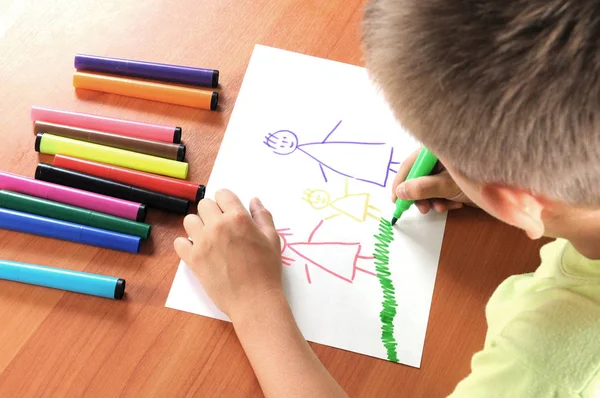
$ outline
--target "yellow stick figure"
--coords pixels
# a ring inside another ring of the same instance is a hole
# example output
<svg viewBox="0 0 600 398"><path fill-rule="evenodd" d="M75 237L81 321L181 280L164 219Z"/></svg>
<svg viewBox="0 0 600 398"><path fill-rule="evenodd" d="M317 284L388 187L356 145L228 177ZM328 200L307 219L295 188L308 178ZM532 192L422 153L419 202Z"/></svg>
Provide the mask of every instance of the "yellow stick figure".
<svg viewBox="0 0 600 398"><path fill-rule="evenodd" d="M309 203L314 209L319 210L330 208L337 212L325 218L327 220L342 215L349 217L361 223L366 221L369 217L379 221L380 217L371 213L371 211L381 212L378 208L370 205L370 200L371 194L367 193L349 193L349 182L346 177L343 196L333 200L328 192L323 190L316 190L308 189L305 191L303 200Z"/></svg>

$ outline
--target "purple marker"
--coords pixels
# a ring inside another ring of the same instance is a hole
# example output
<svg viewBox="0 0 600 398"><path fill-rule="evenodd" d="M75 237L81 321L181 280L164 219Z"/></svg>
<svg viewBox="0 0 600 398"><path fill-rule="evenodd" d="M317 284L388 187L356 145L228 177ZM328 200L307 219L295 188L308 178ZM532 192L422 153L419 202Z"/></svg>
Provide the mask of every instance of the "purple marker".
<svg viewBox="0 0 600 398"><path fill-rule="evenodd" d="M140 61L122 59L80 54L75 54L74 67L80 71L87 71L104 73L163 81L167 82L215 88L218 87L219 71L217 70L164 64Z"/></svg>

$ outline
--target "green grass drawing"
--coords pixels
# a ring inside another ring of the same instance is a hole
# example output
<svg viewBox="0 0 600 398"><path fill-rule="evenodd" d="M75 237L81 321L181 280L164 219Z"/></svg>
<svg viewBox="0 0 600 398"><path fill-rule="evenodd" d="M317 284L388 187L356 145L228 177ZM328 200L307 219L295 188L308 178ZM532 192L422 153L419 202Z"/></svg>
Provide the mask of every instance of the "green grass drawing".
<svg viewBox="0 0 600 398"><path fill-rule="evenodd" d="M389 247L394 238L393 235L393 228L390 222L382 218L379 224L379 231L374 237L376 241L374 257L375 257L376 273L383 291L383 296L382 309L380 313L380 317L382 324L382 332L381 339L387 351L388 360L395 362L399 362L396 349L397 343L394 337L394 320L397 313L397 304L395 296L395 289L391 277L391 273L389 267Z"/></svg>

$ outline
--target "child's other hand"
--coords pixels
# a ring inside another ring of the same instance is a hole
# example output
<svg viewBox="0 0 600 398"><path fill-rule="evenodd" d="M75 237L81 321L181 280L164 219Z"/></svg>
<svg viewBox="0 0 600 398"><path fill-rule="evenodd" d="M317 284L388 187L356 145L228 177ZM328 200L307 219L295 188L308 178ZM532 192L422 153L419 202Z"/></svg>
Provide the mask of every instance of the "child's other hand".
<svg viewBox="0 0 600 398"><path fill-rule="evenodd" d="M275 228L271 214L266 210L258 199L253 199L250 205L250 214L244 207L237 196L228 190L222 190L215 194L216 202L209 199L203 199L198 206L198 215L188 215L184 220L184 227L192 242L185 238L177 238L174 243L175 249L180 258L192 269L215 304L235 322L236 316L245 312L260 300L276 295L282 295L280 240Z"/></svg>
<svg viewBox="0 0 600 398"><path fill-rule="evenodd" d="M441 163L438 164L431 175L413 179L408 181L404 181L416 159L420 150L417 150L408 157L401 165L393 183L393 193L392 200L395 202L398 198L410 200L414 200L417 207L422 214L426 214L432 209L440 213L450 210L462 208L464 204L474 205L469 199L461 190Z"/></svg>

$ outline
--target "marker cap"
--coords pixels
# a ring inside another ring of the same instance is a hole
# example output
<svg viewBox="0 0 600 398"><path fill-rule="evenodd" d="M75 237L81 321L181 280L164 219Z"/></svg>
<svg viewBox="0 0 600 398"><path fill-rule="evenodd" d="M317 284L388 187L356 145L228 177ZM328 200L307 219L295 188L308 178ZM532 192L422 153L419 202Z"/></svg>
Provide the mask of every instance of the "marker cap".
<svg viewBox="0 0 600 398"><path fill-rule="evenodd" d="M216 110L218 105L218 101L219 97L218 92L213 92L212 95L211 99L210 110Z"/></svg>
<svg viewBox="0 0 600 398"><path fill-rule="evenodd" d="M38 133L37 135L36 133L35 145L34 143L34 148L36 152L40 152L40 148L43 135L43 133Z"/></svg>
<svg viewBox="0 0 600 398"><path fill-rule="evenodd" d="M119 300L121 300L124 296L126 284L126 280L119 278L116 283L114 293L114 299Z"/></svg>
<svg viewBox="0 0 600 398"><path fill-rule="evenodd" d="M173 143L181 143L182 133L182 128L180 127L175 127L173 139Z"/></svg>
<svg viewBox="0 0 600 398"><path fill-rule="evenodd" d="M204 198L205 194L206 188L204 185L200 185L198 188L196 198L196 202L199 202Z"/></svg>
<svg viewBox="0 0 600 398"><path fill-rule="evenodd" d="M177 160L179 161L183 161L185 160L186 150L186 146L182 144L180 144L177 153Z"/></svg>
<svg viewBox="0 0 600 398"><path fill-rule="evenodd" d="M217 88L219 83L219 72L218 70L214 70L212 76L212 88Z"/></svg>

